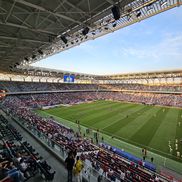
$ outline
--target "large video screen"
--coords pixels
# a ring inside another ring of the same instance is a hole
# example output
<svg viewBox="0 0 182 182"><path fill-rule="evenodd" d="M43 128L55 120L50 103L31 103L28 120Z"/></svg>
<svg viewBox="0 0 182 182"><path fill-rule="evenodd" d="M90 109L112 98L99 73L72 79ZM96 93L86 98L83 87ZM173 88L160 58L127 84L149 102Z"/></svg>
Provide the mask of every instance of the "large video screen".
<svg viewBox="0 0 182 182"><path fill-rule="evenodd" d="M74 83L75 77L74 75L64 75L64 82L67 83Z"/></svg>

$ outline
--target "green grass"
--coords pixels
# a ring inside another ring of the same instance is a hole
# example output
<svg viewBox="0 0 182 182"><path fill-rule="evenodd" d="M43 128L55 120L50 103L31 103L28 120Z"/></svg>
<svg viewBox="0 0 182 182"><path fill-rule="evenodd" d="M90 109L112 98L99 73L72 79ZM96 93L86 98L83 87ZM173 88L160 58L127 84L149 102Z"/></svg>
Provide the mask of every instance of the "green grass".
<svg viewBox="0 0 182 182"><path fill-rule="evenodd" d="M172 165L175 172L179 167L182 168L182 158L176 158L175 139L182 139L182 110L180 109L154 106L150 106L138 104L126 103L110 101L96 101L96 102L80 104L67 107L63 106L60 107L42 111L38 112L45 115L53 116L61 122L73 128L77 129L76 120L79 120L81 125L84 126L82 132L86 132L85 131L84 127L89 128L95 130L99 129L100 133L100 137L104 136L105 141L109 142L109 143L118 147L123 148L128 151L136 155L141 157L141 150L136 147L144 147L151 151L151 155L159 154L162 158L157 163L167 164L166 157L177 161L180 163L173 164L169 162L169 165ZM168 143L170 139L173 150L172 155L169 151ZM182 142L178 149L182 156ZM178 122L181 122L181 127L178 126ZM111 136L114 136L114 139L111 139Z"/></svg>

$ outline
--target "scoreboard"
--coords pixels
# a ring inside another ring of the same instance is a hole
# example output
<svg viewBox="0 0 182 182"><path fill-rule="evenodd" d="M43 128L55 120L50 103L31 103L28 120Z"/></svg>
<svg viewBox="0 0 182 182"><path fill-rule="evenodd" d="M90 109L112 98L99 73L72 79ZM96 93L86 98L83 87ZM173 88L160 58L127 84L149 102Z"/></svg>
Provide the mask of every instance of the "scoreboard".
<svg viewBox="0 0 182 182"><path fill-rule="evenodd" d="M67 83L74 83L75 79L75 76L73 75L64 75L64 82Z"/></svg>

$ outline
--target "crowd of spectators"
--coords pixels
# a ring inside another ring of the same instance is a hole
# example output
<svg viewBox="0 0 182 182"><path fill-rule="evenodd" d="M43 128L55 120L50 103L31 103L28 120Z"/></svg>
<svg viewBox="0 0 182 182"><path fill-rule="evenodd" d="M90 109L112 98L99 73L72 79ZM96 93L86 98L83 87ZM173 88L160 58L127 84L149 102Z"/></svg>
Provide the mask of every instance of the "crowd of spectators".
<svg viewBox="0 0 182 182"><path fill-rule="evenodd" d="M81 92L83 93L77 92L73 92L75 93L52 93L38 94L26 95L22 95L16 96L28 106L35 107L49 106L61 104L73 104L81 102L85 102L95 100L97 99L96 94L91 92Z"/></svg>
<svg viewBox="0 0 182 182"><path fill-rule="evenodd" d="M132 84L97 84L84 84L64 83L57 83L37 82L26 82L6 81L1 81L0 84L0 88L3 89L7 90L11 92L20 92L39 91L48 91L67 90L100 90L104 89L109 90L131 90L138 91L136 90L143 91L158 91L163 92L161 91L167 92L165 91L176 92L182 92L182 86L181 84L175 85L164 85L160 84L160 85Z"/></svg>
<svg viewBox="0 0 182 182"><path fill-rule="evenodd" d="M31 111L31 109L23 106L25 106L23 102L21 102L18 98L14 97L15 98L8 99L4 102L4 106L8 108L7 112L13 115L15 115L19 117L19 119L25 120L28 128L30 129L35 128L41 133L44 133L49 139L55 143L60 145L64 145L65 149L72 150L77 149L78 152L89 151L95 150L90 139L83 139L78 133L74 133L73 130L66 127L55 122L53 118L43 118L35 113Z"/></svg>
<svg viewBox="0 0 182 182"><path fill-rule="evenodd" d="M34 177L36 175L40 174L40 176L44 176L44 179L49 180L53 180L55 172L51 172L51 166L48 165L46 161L43 160L43 159L27 141L23 141L23 139L19 132L10 124L8 122L1 114L0 116L0 169L0 181L3 182L23 182L29 179Z"/></svg>
<svg viewBox="0 0 182 182"><path fill-rule="evenodd" d="M146 104L151 105L171 106L178 107L182 107L182 94L167 94L149 93L137 93L119 92L99 92L101 93L97 94L99 100L100 99L113 100L130 102Z"/></svg>
<svg viewBox="0 0 182 182"><path fill-rule="evenodd" d="M147 171L137 164L126 161L121 157L117 156L113 151L107 151L103 148L98 149L97 145L94 145L91 139L84 138L79 132L76 133L71 129L58 123L52 118L44 118L33 112L31 108L64 104L73 104L97 100L108 100L123 101L154 105L182 107L182 94L145 93L124 91L120 92L109 91L109 89L106 91L99 91L96 85L66 84L29 83L24 83L18 84L14 82L11 84L5 81L1 86L11 91L23 91L46 90L62 89L63 90L82 90L91 89L96 91L77 92L65 93L55 93L33 94L11 96L7 96L3 101L2 104L10 115L17 117L25 122L27 128L31 130L36 129L40 134L44 134L47 138L50 146L59 145L63 147L67 152L74 151L85 154L81 156L82 160L87 160L91 161L92 165L96 170L101 169L106 177L114 181L120 180L129 181L160 181L158 177ZM130 89L136 87L142 90L142 86L133 86L129 85ZM115 165L112 165L114 161Z"/></svg>
<svg viewBox="0 0 182 182"><path fill-rule="evenodd" d="M98 86L95 84L85 84L63 83L55 83L37 82L25 82L7 81L1 81L0 84L0 88L6 90L10 92L22 92L39 91L49 91L66 90L94 90L98 89Z"/></svg>
<svg viewBox="0 0 182 182"><path fill-rule="evenodd" d="M112 181L116 181L119 179L122 181L131 182L129 181L139 182L137 181L146 182L152 182L157 181L156 178L159 182L158 176L154 175L156 174L151 174L151 172L147 172L143 167L142 162L137 164L137 163L132 162L124 160L113 151L111 150L107 150L101 146L100 145L100 149L98 152L89 154L82 156L83 159L91 161L92 165L92 167L97 171L101 170L100 171L101 174L106 177Z"/></svg>
<svg viewBox="0 0 182 182"><path fill-rule="evenodd" d="M4 100L13 100L15 97L19 99L18 103L20 101L24 104L21 106L27 106L35 108L39 107L40 108L46 106L52 106L62 104L67 104L71 105L76 103L87 102L97 100L110 100L128 102L140 103L150 105L172 106L175 107L182 107L182 94L169 94L147 93L139 93L117 92L74 92L72 93L53 93L37 94L25 95L9 96Z"/></svg>
<svg viewBox="0 0 182 182"><path fill-rule="evenodd" d="M182 85L156 85L158 86L153 85L131 84L110 84L106 85L86 84L76 84L56 83L22 82L18 82L12 81L10 82L4 81L0 83L0 89L5 90L12 92L35 91L45 91L45 93L43 94L19 95L18 98L24 103L28 106L35 107L49 106L61 104L73 104L79 102L90 101L100 99L116 100L123 101L140 103L147 104L156 105L182 107L182 94L178 93L163 93L159 91L167 91L178 92L182 91ZM46 93L46 91L57 91L59 90L86 90L90 91L91 90L96 92L85 92L79 93L81 92L65 93ZM113 92L113 90L124 90L121 92ZM153 93L151 91L157 91L161 93ZM141 91L148 91L150 92L139 92ZM127 92L132 90L135 92Z"/></svg>
<svg viewBox="0 0 182 182"><path fill-rule="evenodd" d="M175 85L161 85L163 84L157 85L141 84L133 84L129 83L131 84L106 84L100 85L100 88L114 90L131 90L148 91L158 91L163 92L161 91L167 92L165 91L176 92L182 92L182 86L181 84Z"/></svg>
<svg viewBox="0 0 182 182"><path fill-rule="evenodd" d="M93 144L91 139L84 138L80 133L76 133L71 129L64 126L54 120L54 118L44 118L40 116L35 113L24 103L19 98L15 97L7 97L3 104L6 108L8 113L13 116L17 117L25 122L26 127L30 130L35 129L42 134L46 135L51 147L54 147L54 145L61 145L69 154L69 151L75 151L75 153L81 153L81 159L85 161L87 160L91 161L92 167L98 171L101 170L103 175L109 179L113 181L133 181L137 182L146 181L161 181L157 179L153 172L148 172L141 166L132 162L125 161L121 156L117 156L113 151L107 151L103 148L97 146Z"/></svg>

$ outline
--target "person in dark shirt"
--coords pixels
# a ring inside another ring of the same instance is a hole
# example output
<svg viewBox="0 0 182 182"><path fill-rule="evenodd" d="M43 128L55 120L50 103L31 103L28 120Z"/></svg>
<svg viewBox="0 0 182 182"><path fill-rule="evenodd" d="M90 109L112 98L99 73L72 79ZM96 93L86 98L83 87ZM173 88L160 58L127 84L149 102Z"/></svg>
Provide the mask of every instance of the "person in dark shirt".
<svg viewBox="0 0 182 182"><path fill-rule="evenodd" d="M154 159L155 158L151 157L151 161L153 164Z"/></svg>
<svg viewBox="0 0 182 182"><path fill-rule="evenodd" d="M68 182L72 182L72 178L73 168L75 162L73 154L73 152L69 152L68 155L68 156L65 160L66 168L68 172Z"/></svg>
<svg viewBox="0 0 182 182"><path fill-rule="evenodd" d="M97 182L101 182L102 180L102 175L99 175L97 179Z"/></svg>
<svg viewBox="0 0 182 182"><path fill-rule="evenodd" d="M73 152L73 157L76 158L77 154L77 149L74 149Z"/></svg>

